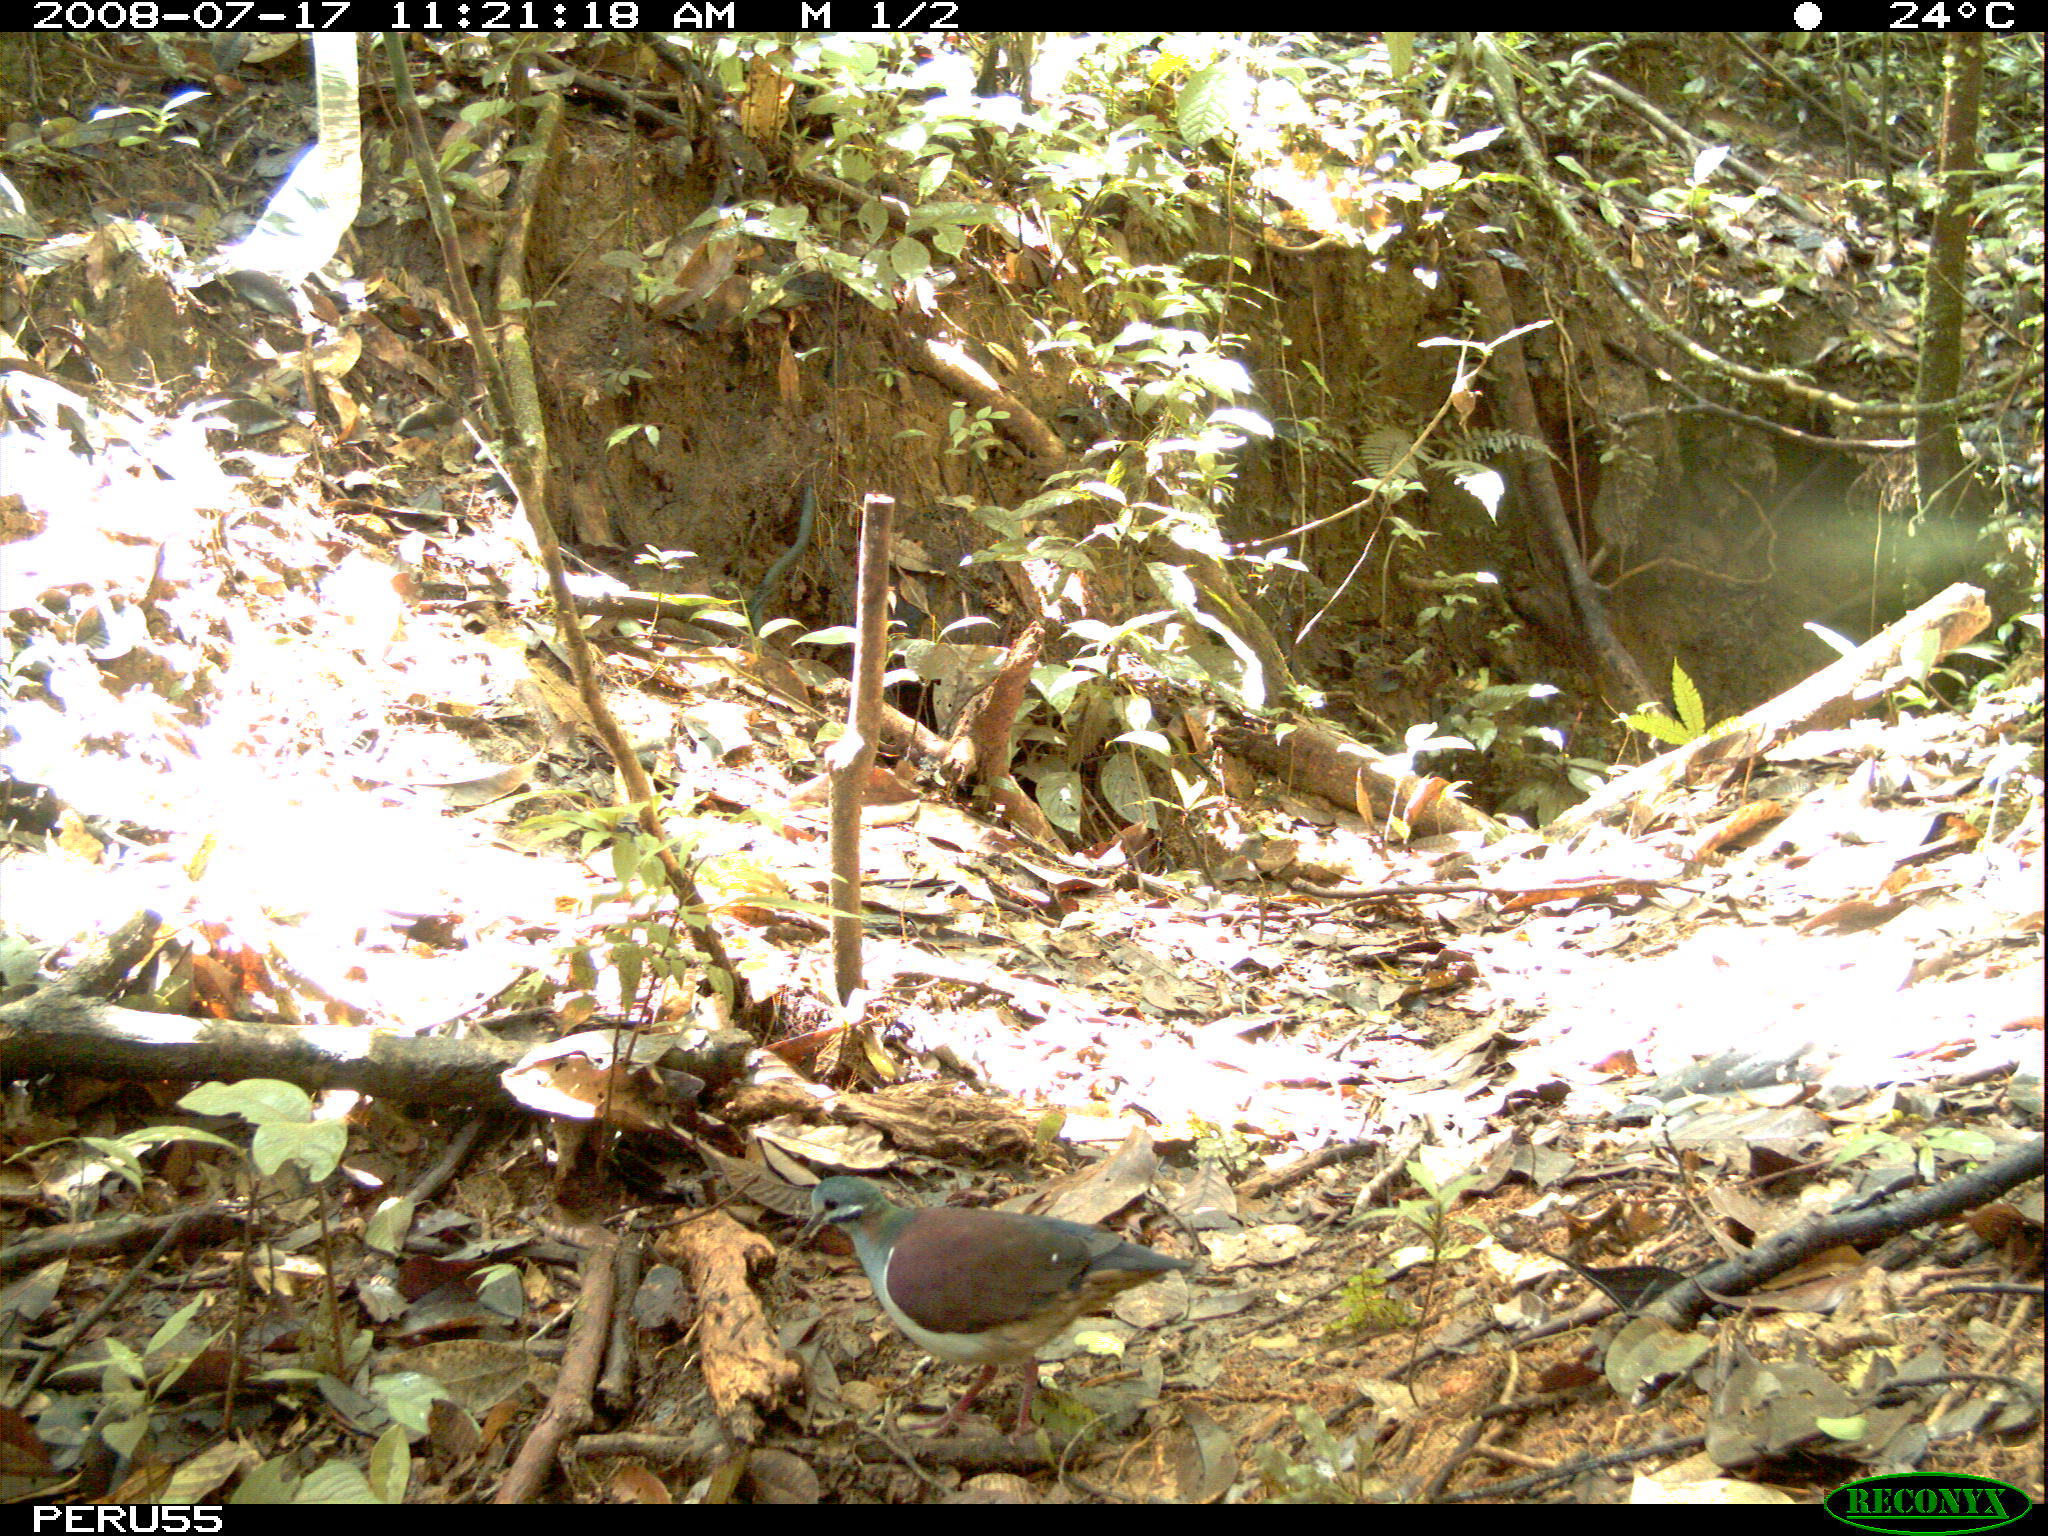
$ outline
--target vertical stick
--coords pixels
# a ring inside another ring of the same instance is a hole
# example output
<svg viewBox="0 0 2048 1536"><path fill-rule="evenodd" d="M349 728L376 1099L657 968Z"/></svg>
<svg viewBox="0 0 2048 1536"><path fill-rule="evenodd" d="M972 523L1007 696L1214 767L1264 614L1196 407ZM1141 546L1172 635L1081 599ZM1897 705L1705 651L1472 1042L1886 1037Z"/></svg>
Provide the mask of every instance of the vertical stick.
<svg viewBox="0 0 2048 1536"><path fill-rule="evenodd" d="M894 498L872 493L864 499L859 552L857 614L852 686L845 734L827 750L826 760L830 775L830 835L832 924L835 990L842 1006L858 991L862 981L861 920L860 813L875 760L881 712L881 692L887 653L888 567Z"/></svg>

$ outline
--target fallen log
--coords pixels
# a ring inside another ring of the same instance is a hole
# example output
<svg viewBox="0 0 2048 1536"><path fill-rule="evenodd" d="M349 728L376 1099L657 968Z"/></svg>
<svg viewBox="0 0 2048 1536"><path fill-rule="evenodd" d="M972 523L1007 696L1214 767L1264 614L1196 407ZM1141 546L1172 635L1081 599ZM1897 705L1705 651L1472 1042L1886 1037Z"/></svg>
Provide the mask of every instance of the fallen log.
<svg viewBox="0 0 2048 1536"><path fill-rule="evenodd" d="M1991 615L1980 590L1960 582L1945 589L1830 665L1718 729L1631 770L1546 825L1545 834L1563 842L1598 824L1631 817L1655 804L1668 790L1710 766L1745 763L1798 734L1840 727L1903 684L1923 677L1934 661L1972 639L1990 624Z"/></svg>

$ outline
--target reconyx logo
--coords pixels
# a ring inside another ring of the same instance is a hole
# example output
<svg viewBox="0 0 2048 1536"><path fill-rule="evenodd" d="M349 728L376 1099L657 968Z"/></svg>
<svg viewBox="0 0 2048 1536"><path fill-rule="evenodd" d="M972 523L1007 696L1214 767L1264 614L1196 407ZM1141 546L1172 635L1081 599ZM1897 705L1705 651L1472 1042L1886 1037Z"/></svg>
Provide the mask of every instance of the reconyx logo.
<svg viewBox="0 0 2048 1536"><path fill-rule="evenodd" d="M1889 1475L1860 1480L1834 1490L1824 1499L1824 1507L1839 1520L1867 1531L1887 1533L1942 1533L1947 1536L1990 1530L2021 1518L2033 1509L2032 1502L2020 1489L1991 1479L1967 1475L1930 1473Z"/></svg>

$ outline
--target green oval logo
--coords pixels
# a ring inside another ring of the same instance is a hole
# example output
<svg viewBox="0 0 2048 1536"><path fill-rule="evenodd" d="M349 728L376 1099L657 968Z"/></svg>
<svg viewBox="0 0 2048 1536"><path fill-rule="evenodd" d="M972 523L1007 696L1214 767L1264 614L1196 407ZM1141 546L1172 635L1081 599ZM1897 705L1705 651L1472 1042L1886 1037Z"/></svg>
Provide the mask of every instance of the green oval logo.
<svg viewBox="0 0 2048 1536"><path fill-rule="evenodd" d="M1988 1531L2015 1521L2033 1510L2032 1501L2017 1487L1992 1479L1963 1474L1904 1473L1862 1479L1835 1489L1824 1499L1824 1508L1837 1519L1866 1531L1920 1535L1933 1531L1955 1536L1969 1532Z"/></svg>

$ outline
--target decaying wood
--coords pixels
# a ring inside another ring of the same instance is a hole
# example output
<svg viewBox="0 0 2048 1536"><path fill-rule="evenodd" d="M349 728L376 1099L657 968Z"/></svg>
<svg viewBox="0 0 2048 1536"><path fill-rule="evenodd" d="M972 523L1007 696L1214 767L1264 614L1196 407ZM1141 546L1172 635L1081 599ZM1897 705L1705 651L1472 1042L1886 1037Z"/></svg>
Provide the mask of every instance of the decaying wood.
<svg viewBox="0 0 2048 1536"><path fill-rule="evenodd" d="M966 1094L945 1083L903 1084L869 1093L841 1095L833 1107L838 1116L885 1131L892 1145L946 1162L975 1162L1025 1156L1032 1145L1035 1118L1009 1099Z"/></svg>
<svg viewBox="0 0 2048 1536"><path fill-rule="evenodd" d="M1032 622L1009 649L994 678L968 702L954 728L940 776L956 785L972 779L980 783L1014 828L1052 847L1061 847L1061 840L1039 806L1024 792L1011 773L1015 722L1024 705L1030 676L1040 658L1046 636L1046 624L1041 620Z"/></svg>
<svg viewBox="0 0 2048 1536"><path fill-rule="evenodd" d="M749 1283L749 1274L774 1259L772 1244L715 1209L674 1226L656 1245L659 1254L685 1272L700 1311L695 1334L704 1380L722 1424L735 1442L749 1445L758 1439L762 1426L761 1410L786 1402L801 1384L801 1370L777 1343L776 1332Z"/></svg>
<svg viewBox="0 0 2048 1536"><path fill-rule="evenodd" d="M636 1366L635 1340L637 1331L631 1303L639 1287L644 1262L643 1245L639 1238L630 1236L620 1242L616 1254L615 1296L626 1299L626 1305L614 1306L605 1353L604 1370L596 1385L597 1394L609 1413L624 1415L633 1408L633 1388Z"/></svg>
<svg viewBox="0 0 2048 1536"><path fill-rule="evenodd" d="M1019 445L1038 461L1037 467L1047 474L1064 466L1068 457L1064 442L1033 412L955 342L938 336L919 335L904 337L903 353L910 363L974 405L993 413L992 424L1001 435Z"/></svg>
<svg viewBox="0 0 2048 1536"><path fill-rule="evenodd" d="M1477 832L1493 839L1508 830L1496 820L1447 794L1431 792L1441 781L1391 769L1380 754L1326 727L1294 722L1282 736L1269 724L1218 722L1212 730L1216 744L1299 792L1313 794L1341 808L1363 814L1369 808L1376 822L1394 815L1407 821L1414 836L1436 836L1456 832Z"/></svg>
<svg viewBox="0 0 2048 1536"><path fill-rule="evenodd" d="M601 1230L591 1233L592 1242L584 1262L582 1283L561 1368L546 1406L493 1497L495 1504L530 1503L538 1495L564 1443L593 1419L591 1397L611 1330L611 1316L616 1298L616 1239Z"/></svg>
<svg viewBox="0 0 2048 1536"><path fill-rule="evenodd" d="M920 767L936 771L945 758L947 742L921 723L903 714L885 702L881 705L879 725L880 745L887 750L906 756ZM851 685L834 678L816 686L816 693L827 702L844 705L851 699Z"/></svg>
<svg viewBox="0 0 2048 1536"><path fill-rule="evenodd" d="M147 1250L174 1227L173 1242L219 1248L239 1239L247 1226L245 1216L225 1209L188 1210L161 1217L120 1217L47 1230L0 1249L0 1276L11 1275L60 1258L98 1259Z"/></svg>
<svg viewBox="0 0 2048 1536"><path fill-rule="evenodd" d="M1023 705L1031 671L1040 658L1047 630L1044 622L1032 622L1009 647L993 678L966 703L952 729L941 776L956 786L976 779L984 782L1009 775L1015 721Z"/></svg>
<svg viewBox="0 0 2048 1536"><path fill-rule="evenodd" d="M1977 636L1992 618L1981 591L1960 582L1936 595L1845 656L1775 698L1751 710L1712 735L1699 738L1634 769L1551 822L1545 832L1567 839L1595 825L1642 813L1676 785L1711 764L1728 765L1746 762L1800 733L1837 728L1868 709L1892 690L1924 673L1925 666Z"/></svg>
<svg viewBox="0 0 2048 1536"><path fill-rule="evenodd" d="M49 989L61 995L105 996L122 986L151 950L163 923L160 914L145 908L114 932L90 944Z"/></svg>
<svg viewBox="0 0 2048 1536"><path fill-rule="evenodd" d="M502 1086L499 1075L523 1059L527 1046L486 1036L453 1039L402 1036L371 1028L317 1025L273 1025L200 1019L128 1009L51 989L0 1007L0 1072L24 1075L59 1073L118 1080L279 1078L311 1091L329 1087L349 1087L393 1102L517 1107ZM683 1068L717 1087L732 1080L743 1058L745 1036L725 1030L685 1042Z"/></svg>

